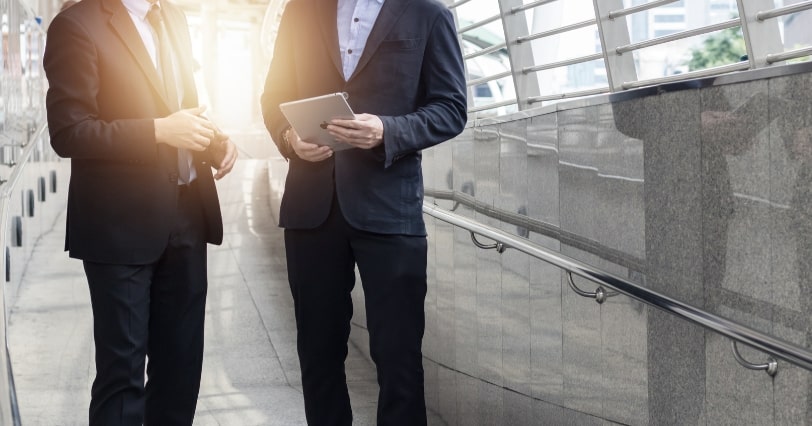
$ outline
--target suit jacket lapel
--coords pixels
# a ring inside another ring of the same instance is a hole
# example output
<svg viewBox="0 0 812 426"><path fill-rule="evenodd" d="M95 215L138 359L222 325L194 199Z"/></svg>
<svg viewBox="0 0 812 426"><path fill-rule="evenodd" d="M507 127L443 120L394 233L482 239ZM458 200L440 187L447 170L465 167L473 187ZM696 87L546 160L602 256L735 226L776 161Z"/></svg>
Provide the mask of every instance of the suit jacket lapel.
<svg viewBox="0 0 812 426"><path fill-rule="evenodd" d="M156 69L144 45L143 41L137 31L128 12L120 0L104 0L104 6L112 15L109 22L114 31L120 38L127 47L130 52L151 84L163 103L169 108L161 81Z"/></svg>
<svg viewBox="0 0 812 426"><path fill-rule="evenodd" d="M321 2L316 1L312 2L314 6L319 13L319 25L324 41L325 46L329 52L330 58L340 75L343 77L343 67L339 49L338 35L337 30L337 0L326 0Z"/></svg>
<svg viewBox="0 0 812 426"><path fill-rule="evenodd" d="M348 81L355 77L364 67L369 61L386 36L394 26L395 23L405 10L411 0L385 0L377 19L369 35L361 57L352 75Z"/></svg>
<svg viewBox="0 0 812 426"><path fill-rule="evenodd" d="M186 25L185 20L180 16L181 12L175 8L168 2L162 2L163 11L169 39L174 53L175 60L178 61L178 67L181 75L179 77L183 85L183 99L186 100L193 94L195 95L193 103L197 106L196 95L196 89L193 81L189 80L188 76L193 76L194 72L193 59L186 54L190 52L191 46L191 42L188 38L188 33L185 33ZM186 107L181 104L181 108Z"/></svg>

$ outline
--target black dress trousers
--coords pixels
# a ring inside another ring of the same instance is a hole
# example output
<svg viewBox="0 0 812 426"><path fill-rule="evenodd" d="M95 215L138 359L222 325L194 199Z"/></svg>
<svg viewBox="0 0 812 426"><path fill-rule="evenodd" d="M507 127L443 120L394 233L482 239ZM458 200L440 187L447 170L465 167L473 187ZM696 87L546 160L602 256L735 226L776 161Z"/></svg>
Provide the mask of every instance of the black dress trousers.
<svg viewBox="0 0 812 426"><path fill-rule="evenodd" d="M192 425L199 389L202 366L205 304L207 290L205 225L200 198L196 184L179 187L177 216L166 220L175 220L174 229L168 239L165 251L155 262L143 265L104 264L85 261L84 266L89 284L93 314L97 372L91 391L90 422L91 426L124 425ZM145 361L148 355L146 370L148 380L144 386Z"/></svg>

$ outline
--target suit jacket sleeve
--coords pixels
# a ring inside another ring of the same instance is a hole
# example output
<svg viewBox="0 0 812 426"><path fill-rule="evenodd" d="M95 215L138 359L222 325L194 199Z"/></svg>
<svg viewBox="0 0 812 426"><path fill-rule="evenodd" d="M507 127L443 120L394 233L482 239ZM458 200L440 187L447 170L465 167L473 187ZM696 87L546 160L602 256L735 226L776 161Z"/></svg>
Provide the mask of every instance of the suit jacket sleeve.
<svg viewBox="0 0 812 426"><path fill-rule="evenodd" d="M157 157L153 118L120 119L108 121L101 120L97 97L100 87L100 70L96 43L80 23L63 15L58 15L49 27L43 62L49 85L46 102L51 143L55 151L62 157L89 159L107 159L133 161L151 161Z"/></svg>
<svg viewBox="0 0 812 426"><path fill-rule="evenodd" d="M291 35L293 20L287 16L294 7L290 3L284 11L276 41L273 56L267 76L263 93L261 97L261 104L264 123L279 151L285 158L289 158L295 154L290 147L282 138L282 133L289 125L279 108L279 104L296 98L296 80L295 63L293 55Z"/></svg>
<svg viewBox="0 0 812 426"><path fill-rule="evenodd" d="M413 113L401 116L380 116L384 126L385 167L389 167L394 161L406 155L430 147L454 137L461 133L467 120L467 108L465 76L462 55L451 11L444 9L437 17L428 36L421 74L421 86L425 88L425 104L421 106Z"/></svg>

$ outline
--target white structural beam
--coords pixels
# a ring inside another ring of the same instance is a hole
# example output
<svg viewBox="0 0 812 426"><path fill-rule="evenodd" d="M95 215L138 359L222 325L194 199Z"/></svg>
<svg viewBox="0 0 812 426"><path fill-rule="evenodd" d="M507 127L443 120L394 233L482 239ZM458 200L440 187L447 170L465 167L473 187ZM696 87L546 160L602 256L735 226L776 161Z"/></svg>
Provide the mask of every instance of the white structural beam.
<svg viewBox="0 0 812 426"><path fill-rule="evenodd" d="M626 17L610 18L610 14L624 9L623 0L593 0L601 42L604 53L604 57L608 81L611 91L617 91L622 90L622 83L637 80L637 75L632 52L620 53L616 51L616 47L630 45L630 39Z"/></svg>
<svg viewBox="0 0 812 426"><path fill-rule="evenodd" d="M527 109L530 105L527 101L528 97L537 96L541 93L537 75L533 73L523 73L522 69L533 65L537 62L534 57L531 43L519 43L515 41L530 35L530 31L525 13L521 8L523 4L523 0L498 0L502 17L505 39L507 40L508 52L518 103L519 110Z"/></svg>
<svg viewBox="0 0 812 426"><path fill-rule="evenodd" d="M758 19L758 13L775 9L774 0L737 0L740 16L742 20L742 29L745 40L749 60L752 68L759 68L782 63L781 61L770 63L767 59L769 54L783 53L783 44L781 38L777 19L770 19L762 21Z"/></svg>

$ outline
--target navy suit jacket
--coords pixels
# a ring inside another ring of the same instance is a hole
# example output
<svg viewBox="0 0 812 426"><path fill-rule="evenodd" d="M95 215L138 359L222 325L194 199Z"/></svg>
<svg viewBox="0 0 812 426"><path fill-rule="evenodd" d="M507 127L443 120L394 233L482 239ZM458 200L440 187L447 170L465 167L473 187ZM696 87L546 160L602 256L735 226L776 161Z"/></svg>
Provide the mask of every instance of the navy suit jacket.
<svg viewBox="0 0 812 426"><path fill-rule="evenodd" d="M346 82L343 77L336 22L337 0L292 0L284 11L262 99L263 114L266 126L282 154L289 159L289 170L280 210L280 226L291 229L313 229L324 222L330 210L334 191L346 220L353 228L383 234L426 235L422 213L423 188L420 151L454 137L462 131L466 122L466 88L463 61L453 18L446 6L434 0L386 0L371 32L354 74ZM380 116L384 126L383 144L371 150L353 149L339 151L327 160L314 163L299 159L280 137L288 124L278 107L279 103L336 92L348 92L348 101L354 112Z"/></svg>
<svg viewBox="0 0 812 426"><path fill-rule="evenodd" d="M66 247L72 257L99 263L128 264L148 264L162 256L174 225L178 194L177 173L177 149L155 142L154 118L167 116L171 112L158 74L122 0L84 0L57 15L49 26L43 65L49 84L46 100L47 116L52 146L58 155L71 159L71 174L68 198ZM165 18L179 58L184 97L182 108L197 107L198 101L193 76L191 42L184 13L169 2L162 2ZM205 237L207 242L220 243L223 235L221 216L208 152L194 154L199 189L206 221Z"/></svg>

